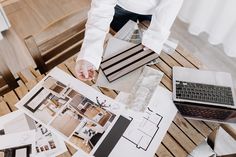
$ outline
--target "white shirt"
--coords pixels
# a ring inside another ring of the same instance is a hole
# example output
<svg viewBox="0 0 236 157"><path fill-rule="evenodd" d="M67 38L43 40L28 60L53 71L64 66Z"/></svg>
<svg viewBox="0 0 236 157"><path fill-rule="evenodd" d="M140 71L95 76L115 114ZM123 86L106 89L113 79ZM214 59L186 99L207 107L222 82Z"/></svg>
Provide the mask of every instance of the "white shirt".
<svg viewBox="0 0 236 157"><path fill-rule="evenodd" d="M129 11L140 14L148 15L152 15L152 19L149 28L145 31L143 35L142 44L157 53L160 53L164 42L168 39L170 33L170 29L181 7L183 0L92 0L91 8L88 14L88 20L86 24L86 30L84 39L82 47L77 59L77 61L83 59L88 61L94 65L98 70L102 59L103 52L103 48L105 37L109 30L111 21L112 21L114 13L114 8L117 4L123 8Z"/></svg>

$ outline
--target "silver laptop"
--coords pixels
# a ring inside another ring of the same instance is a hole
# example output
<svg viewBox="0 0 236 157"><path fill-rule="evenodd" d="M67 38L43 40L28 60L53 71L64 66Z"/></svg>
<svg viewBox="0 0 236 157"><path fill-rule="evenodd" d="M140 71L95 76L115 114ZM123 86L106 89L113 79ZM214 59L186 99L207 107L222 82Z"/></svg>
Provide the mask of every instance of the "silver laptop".
<svg viewBox="0 0 236 157"><path fill-rule="evenodd" d="M200 70L188 68L180 67L173 67L173 100L180 113L184 116L189 118L205 120L221 122L225 122L236 123L236 107L235 103L236 101L235 96L232 79L230 73Z"/></svg>

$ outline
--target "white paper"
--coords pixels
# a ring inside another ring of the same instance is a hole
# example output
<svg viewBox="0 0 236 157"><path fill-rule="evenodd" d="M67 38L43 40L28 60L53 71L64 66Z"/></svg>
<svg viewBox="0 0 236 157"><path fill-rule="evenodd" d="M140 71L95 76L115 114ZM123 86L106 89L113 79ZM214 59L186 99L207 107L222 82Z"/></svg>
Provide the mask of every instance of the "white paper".
<svg viewBox="0 0 236 157"><path fill-rule="evenodd" d="M204 141L196 147L190 154L190 155L187 156L189 157L216 157L216 154L215 153L207 143L208 142Z"/></svg>
<svg viewBox="0 0 236 157"><path fill-rule="evenodd" d="M31 131L27 131L18 133L2 135L0 137L0 149L5 149L15 147L31 144L33 145L35 142L35 131L33 130L29 130Z"/></svg>
<svg viewBox="0 0 236 157"><path fill-rule="evenodd" d="M42 156L47 157L54 157L63 153L67 151L67 149L65 145L63 140L62 140L57 136L49 131L40 124L36 122L32 119L19 110L18 110L3 116L1 117L0 118L0 130L4 130L5 135L9 136L9 137L13 134L17 134L19 133L31 131L35 132L34 137L31 139L34 141L33 150L34 157ZM44 150L42 151L37 151L36 148L39 147L45 147L40 149ZM55 147L50 147L49 140L53 145L54 143Z"/></svg>
<svg viewBox="0 0 236 157"><path fill-rule="evenodd" d="M230 135L230 134L220 127L218 130L215 141L214 151L215 151L217 155L221 156L222 154L222 156L228 154L234 154L236 149L236 140L231 136ZM236 124L228 124L235 129L236 129Z"/></svg>
<svg viewBox="0 0 236 157"><path fill-rule="evenodd" d="M31 117L59 136L77 149L80 155L84 155L85 154L92 155L104 139L118 118L121 111L123 110L124 106L99 92L68 74L57 68L55 68L42 80L22 99L17 103L17 107ZM98 134L103 134L96 143L91 143L91 139ZM32 101L36 102L38 105L31 106ZM41 94L43 93L47 93L48 90L48 94ZM37 102L34 100L41 100Z"/></svg>
<svg viewBox="0 0 236 157"><path fill-rule="evenodd" d="M109 156L109 157L132 156L140 157L153 156L158 148L169 127L173 120L177 112L177 110L172 100L172 93L166 89L160 86L158 86L153 95L146 111L142 113L129 110L124 114L132 119L131 123ZM118 101L127 98L127 93L121 92L118 96L116 100Z"/></svg>

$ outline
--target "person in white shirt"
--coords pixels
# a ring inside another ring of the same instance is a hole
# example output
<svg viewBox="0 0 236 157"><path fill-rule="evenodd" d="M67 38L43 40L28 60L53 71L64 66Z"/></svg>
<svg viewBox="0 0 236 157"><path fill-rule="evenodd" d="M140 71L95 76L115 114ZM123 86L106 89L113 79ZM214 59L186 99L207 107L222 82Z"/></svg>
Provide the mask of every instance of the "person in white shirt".
<svg viewBox="0 0 236 157"><path fill-rule="evenodd" d="M144 32L142 40L142 45L152 50L157 53L160 53L164 42L168 39L170 33L170 29L182 5L183 0L92 0L91 8L88 14L88 19L86 24L86 28L84 40L76 62L75 70L78 78L85 81L93 79L95 74L95 70L98 70L102 59L104 42L106 36L111 26L111 28L117 31L130 19L135 21L139 20L140 22L143 20L151 20L149 28Z"/></svg>

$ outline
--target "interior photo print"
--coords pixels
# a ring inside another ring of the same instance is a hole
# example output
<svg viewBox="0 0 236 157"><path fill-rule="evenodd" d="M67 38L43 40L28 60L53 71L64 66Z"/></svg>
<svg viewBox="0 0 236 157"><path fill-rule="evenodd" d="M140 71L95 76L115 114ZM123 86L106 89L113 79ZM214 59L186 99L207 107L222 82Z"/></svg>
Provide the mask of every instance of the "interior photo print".
<svg viewBox="0 0 236 157"><path fill-rule="evenodd" d="M34 131L23 132L19 133L9 133L9 128L1 128L0 133L0 157L30 157L33 153L35 156L34 152L35 146L35 141L34 139L35 135Z"/></svg>
<svg viewBox="0 0 236 157"><path fill-rule="evenodd" d="M31 130L35 132L33 140L34 145L30 147L30 154L35 152L34 156L38 157L43 155L44 156L54 156L62 153L67 150L63 141L59 139L60 138L46 128L44 126L22 112L18 111L15 111L8 115L8 117L4 117L4 116L0 118L0 136L7 135L9 135L10 138L12 133L22 132L29 131ZM1 150L7 154L12 154L12 152L16 150L15 147L11 147L8 149ZM17 144L16 148L19 149L24 149L21 144ZM16 143L16 141L12 139L12 144ZM29 152L29 146L27 146L27 152ZM24 156L20 156L18 157L22 157ZM5 157L7 156L2 156Z"/></svg>
<svg viewBox="0 0 236 157"><path fill-rule="evenodd" d="M24 146L14 147L2 150L0 150L0 157L30 157L31 151L32 153L32 145L26 145Z"/></svg>
<svg viewBox="0 0 236 157"><path fill-rule="evenodd" d="M65 139L79 149L80 149L87 153L90 153L98 142L109 128L114 123L117 118L117 114L113 113L109 108L112 103L101 97L96 95L92 92L91 96L95 97L93 101L68 85L59 81L52 76L47 76L38 87L35 93L33 93L33 96L27 99L26 103L22 104L21 107L28 112L30 116L32 116L48 126L49 129L53 129L55 131ZM37 147L37 152L42 152L46 150L51 148L51 145L44 147L45 146ZM41 128L38 130L44 131L45 128ZM37 126L40 124L36 124Z"/></svg>
<svg viewBox="0 0 236 157"><path fill-rule="evenodd" d="M42 88L39 89L37 93L33 94L35 95L29 99L24 105L24 106L38 118L43 122L47 124L56 114L69 100L69 98L64 96L63 93L67 89L65 85L49 77L44 83Z"/></svg>

